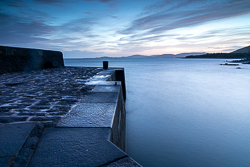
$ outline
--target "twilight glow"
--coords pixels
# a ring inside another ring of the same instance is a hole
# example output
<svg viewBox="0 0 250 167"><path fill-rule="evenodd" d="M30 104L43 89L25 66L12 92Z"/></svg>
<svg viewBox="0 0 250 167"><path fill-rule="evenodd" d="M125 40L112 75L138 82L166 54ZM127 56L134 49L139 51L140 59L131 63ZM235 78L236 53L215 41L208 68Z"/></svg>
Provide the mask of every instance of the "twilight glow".
<svg viewBox="0 0 250 167"><path fill-rule="evenodd" d="M135 54L149 55L164 54L176 54L186 52L229 52L250 45L250 0L244 0L160 0L156 1L146 0L0 0L0 45L22 47L46 49L63 51L65 58L80 58L108 56L113 57L127 56Z"/></svg>

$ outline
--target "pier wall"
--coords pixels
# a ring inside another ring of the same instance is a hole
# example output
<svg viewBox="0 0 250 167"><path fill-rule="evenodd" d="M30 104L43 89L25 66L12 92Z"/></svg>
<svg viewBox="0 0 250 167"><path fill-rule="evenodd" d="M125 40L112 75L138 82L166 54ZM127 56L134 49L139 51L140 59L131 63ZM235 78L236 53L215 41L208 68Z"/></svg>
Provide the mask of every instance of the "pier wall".
<svg viewBox="0 0 250 167"><path fill-rule="evenodd" d="M63 56L62 52L58 51L54 51L37 49L22 48L14 47L0 46L0 74L5 73L11 72L26 71L33 70L50 68L63 67L64 65Z"/></svg>
<svg viewBox="0 0 250 167"><path fill-rule="evenodd" d="M96 124L92 125L86 124L82 127L86 126L87 127L92 126L90 127L110 128L110 136L109 140L122 150L125 151L126 146L125 138L126 140L126 114L125 105L126 91L125 78L124 68L109 68L108 70L104 70L100 72L96 75L93 78L88 84L89 85L95 86L89 95L85 97L79 105L85 106L88 103L95 104L98 109L100 104L106 104L108 105L113 104L111 108L103 110L109 115L105 115L105 122L102 122L102 118L96 118L96 120L100 120ZM63 123L69 121L62 121L59 125ZM92 114L96 112L93 110ZM92 120L92 117L88 118Z"/></svg>

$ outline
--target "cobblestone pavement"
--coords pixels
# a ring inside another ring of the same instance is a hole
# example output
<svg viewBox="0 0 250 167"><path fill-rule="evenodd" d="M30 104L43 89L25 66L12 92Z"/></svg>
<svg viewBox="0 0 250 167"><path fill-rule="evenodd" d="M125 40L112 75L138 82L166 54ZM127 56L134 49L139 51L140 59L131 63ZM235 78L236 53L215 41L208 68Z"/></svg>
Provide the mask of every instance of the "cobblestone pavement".
<svg viewBox="0 0 250 167"><path fill-rule="evenodd" d="M103 69L101 68L95 68L73 67L65 67L63 68L46 69L42 70L25 72L8 73L0 75L0 123L20 122L27 121L31 121L50 122L59 121L71 108L77 102L86 95L87 95L89 90L93 89L93 86L87 85L85 84L88 79L95 75Z"/></svg>

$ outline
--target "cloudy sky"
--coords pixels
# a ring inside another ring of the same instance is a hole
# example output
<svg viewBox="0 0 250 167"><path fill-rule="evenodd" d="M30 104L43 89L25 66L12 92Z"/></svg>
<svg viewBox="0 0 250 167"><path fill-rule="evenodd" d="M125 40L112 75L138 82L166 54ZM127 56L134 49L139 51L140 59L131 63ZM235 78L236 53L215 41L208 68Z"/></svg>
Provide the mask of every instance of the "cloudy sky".
<svg viewBox="0 0 250 167"><path fill-rule="evenodd" d="M121 56L127 56L137 54L147 55L164 54L175 54L187 52L229 52L250 45L250 0L154 0L156 1L148 0L0 0L0 45L35 48L54 50L59 50L63 52L65 58L72 57L93 57L110 56L114 57Z"/></svg>

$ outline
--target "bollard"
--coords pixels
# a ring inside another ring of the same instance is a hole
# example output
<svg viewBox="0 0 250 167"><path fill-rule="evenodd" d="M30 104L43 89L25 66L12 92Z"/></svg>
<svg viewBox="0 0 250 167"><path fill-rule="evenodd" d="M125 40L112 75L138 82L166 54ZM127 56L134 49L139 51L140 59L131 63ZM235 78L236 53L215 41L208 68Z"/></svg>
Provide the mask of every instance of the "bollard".
<svg viewBox="0 0 250 167"><path fill-rule="evenodd" d="M103 61L103 69L108 69L108 61Z"/></svg>
<svg viewBox="0 0 250 167"><path fill-rule="evenodd" d="M120 69L116 70L115 74L116 76L116 81L121 81L122 85L123 97L125 101L126 99L126 91L125 80L125 76L124 69L122 70L118 70Z"/></svg>

